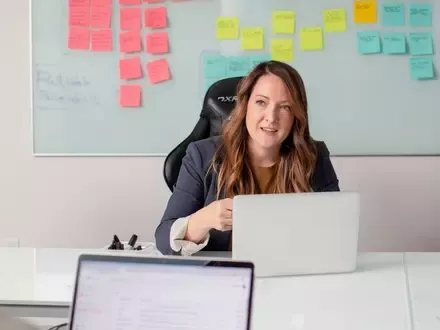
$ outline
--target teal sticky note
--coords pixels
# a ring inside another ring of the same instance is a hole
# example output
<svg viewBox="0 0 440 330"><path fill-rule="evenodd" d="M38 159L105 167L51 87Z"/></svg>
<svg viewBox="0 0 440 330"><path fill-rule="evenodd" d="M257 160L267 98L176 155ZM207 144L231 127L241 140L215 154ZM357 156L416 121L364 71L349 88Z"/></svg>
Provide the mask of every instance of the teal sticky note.
<svg viewBox="0 0 440 330"><path fill-rule="evenodd" d="M382 36L382 41L383 53L388 54L405 54L406 52L406 37L405 33L383 33Z"/></svg>
<svg viewBox="0 0 440 330"><path fill-rule="evenodd" d="M358 52L361 54L371 54L380 53L381 51L381 42L379 32L367 31L363 31L365 32L358 32L357 35L357 40Z"/></svg>
<svg viewBox="0 0 440 330"><path fill-rule="evenodd" d="M409 59L409 63L410 75L412 80L429 79L433 79L434 77L434 73L433 62L432 57L414 57L416 58L411 58Z"/></svg>
<svg viewBox="0 0 440 330"><path fill-rule="evenodd" d="M250 56L250 69L252 70L254 67L263 62L269 61L273 58L270 57L272 56L268 54L266 55L260 55Z"/></svg>
<svg viewBox="0 0 440 330"><path fill-rule="evenodd" d="M413 55L432 55L433 53L433 48L432 33L428 32L420 32L418 33L410 33L409 36L409 46L410 54Z"/></svg>
<svg viewBox="0 0 440 330"><path fill-rule="evenodd" d="M383 4L382 7L381 13L383 26L404 26L405 24L405 8L403 3L390 3L388 4Z"/></svg>
<svg viewBox="0 0 440 330"><path fill-rule="evenodd" d="M249 57L247 56L233 56L228 58L227 59L227 77L236 77L245 76L248 74L250 66Z"/></svg>
<svg viewBox="0 0 440 330"><path fill-rule="evenodd" d="M225 77L226 75L226 59L224 56L212 55L207 55L203 57L204 77L207 78L214 78Z"/></svg>
<svg viewBox="0 0 440 330"><path fill-rule="evenodd" d="M409 22L410 26L419 27L431 27L432 25L432 4L410 4L409 7Z"/></svg>

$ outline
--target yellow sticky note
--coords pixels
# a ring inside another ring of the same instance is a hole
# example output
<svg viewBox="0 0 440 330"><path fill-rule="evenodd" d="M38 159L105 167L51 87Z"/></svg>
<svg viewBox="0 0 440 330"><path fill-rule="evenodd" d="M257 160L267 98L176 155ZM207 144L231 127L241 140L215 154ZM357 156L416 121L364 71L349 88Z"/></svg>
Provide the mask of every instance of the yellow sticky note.
<svg viewBox="0 0 440 330"><path fill-rule="evenodd" d="M216 38L219 39L238 39L239 35L239 28L238 17L218 17L216 23Z"/></svg>
<svg viewBox="0 0 440 330"><path fill-rule="evenodd" d="M345 9L334 9L330 10L323 10L324 31L327 32L338 32L345 31L346 29L346 16Z"/></svg>
<svg viewBox="0 0 440 330"><path fill-rule="evenodd" d="M376 1L354 1L353 6L354 4L354 22L357 23L376 23L377 21L377 10Z"/></svg>
<svg viewBox="0 0 440 330"><path fill-rule="evenodd" d="M245 50L260 50L264 48L264 43L263 41L264 37L263 28L254 27L250 27L248 28L242 28L241 31L241 41L242 49Z"/></svg>
<svg viewBox="0 0 440 330"><path fill-rule="evenodd" d="M272 60L281 61L292 61L293 59L293 40L291 39L272 39L271 42L271 50Z"/></svg>
<svg viewBox="0 0 440 330"><path fill-rule="evenodd" d="M300 49L303 50L322 50L323 48L323 36L322 29L319 27L312 27L308 28L301 28L300 31Z"/></svg>
<svg viewBox="0 0 440 330"><path fill-rule="evenodd" d="M272 15L272 25L273 33L282 34L293 34L295 30L295 12L291 11L274 11Z"/></svg>

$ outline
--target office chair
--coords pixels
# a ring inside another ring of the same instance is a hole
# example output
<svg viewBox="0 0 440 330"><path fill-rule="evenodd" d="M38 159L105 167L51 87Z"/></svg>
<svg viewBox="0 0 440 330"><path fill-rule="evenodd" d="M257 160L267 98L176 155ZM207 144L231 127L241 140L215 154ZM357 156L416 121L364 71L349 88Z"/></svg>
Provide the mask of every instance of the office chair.
<svg viewBox="0 0 440 330"><path fill-rule="evenodd" d="M192 142L215 136L220 135L224 120L227 120L235 105L237 86L242 77L235 77L220 80L213 84L207 91L204 99L200 117L193 130L186 139L185 139L172 150L165 159L163 170L164 179L169 189L172 191L177 180L183 157L185 156L188 145Z"/></svg>

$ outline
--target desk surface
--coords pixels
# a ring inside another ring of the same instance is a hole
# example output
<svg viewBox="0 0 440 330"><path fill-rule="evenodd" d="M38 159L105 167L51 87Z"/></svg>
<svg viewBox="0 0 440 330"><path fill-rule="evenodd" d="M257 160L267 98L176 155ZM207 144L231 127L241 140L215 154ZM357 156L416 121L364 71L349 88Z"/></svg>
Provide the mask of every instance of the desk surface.
<svg viewBox="0 0 440 330"><path fill-rule="evenodd" d="M253 330L280 329L311 329L368 330L372 329L403 330L438 330L440 325L440 264L440 253L368 253L359 255L357 271L349 274L285 277L257 279L255 283L253 318ZM77 258L80 253L96 252L96 250L9 248L0 248L0 305L14 305L39 306L50 305L68 308L71 301Z"/></svg>

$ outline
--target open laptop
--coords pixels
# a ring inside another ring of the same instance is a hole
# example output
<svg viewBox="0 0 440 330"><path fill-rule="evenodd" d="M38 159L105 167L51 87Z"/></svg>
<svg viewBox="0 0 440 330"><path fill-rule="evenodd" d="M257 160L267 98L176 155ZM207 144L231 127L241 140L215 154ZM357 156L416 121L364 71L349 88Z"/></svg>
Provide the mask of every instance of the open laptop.
<svg viewBox="0 0 440 330"><path fill-rule="evenodd" d="M79 259L73 301L71 308L69 330L85 330L112 329L123 330L146 329L162 330L179 329L196 329L249 330L250 324L254 271L253 263L225 260L210 260L199 258L168 257L156 258L121 255L81 255Z"/></svg>
<svg viewBox="0 0 440 330"><path fill-rule="evenodd" d="M351 272L356 269L360 207L360 195L355 192L318 192L310 193L275 194L267 195L241 195L234 198L233 203L233 229L232 258L240 260L249 260L255 264L255 273L257 277Z"/></svg>

